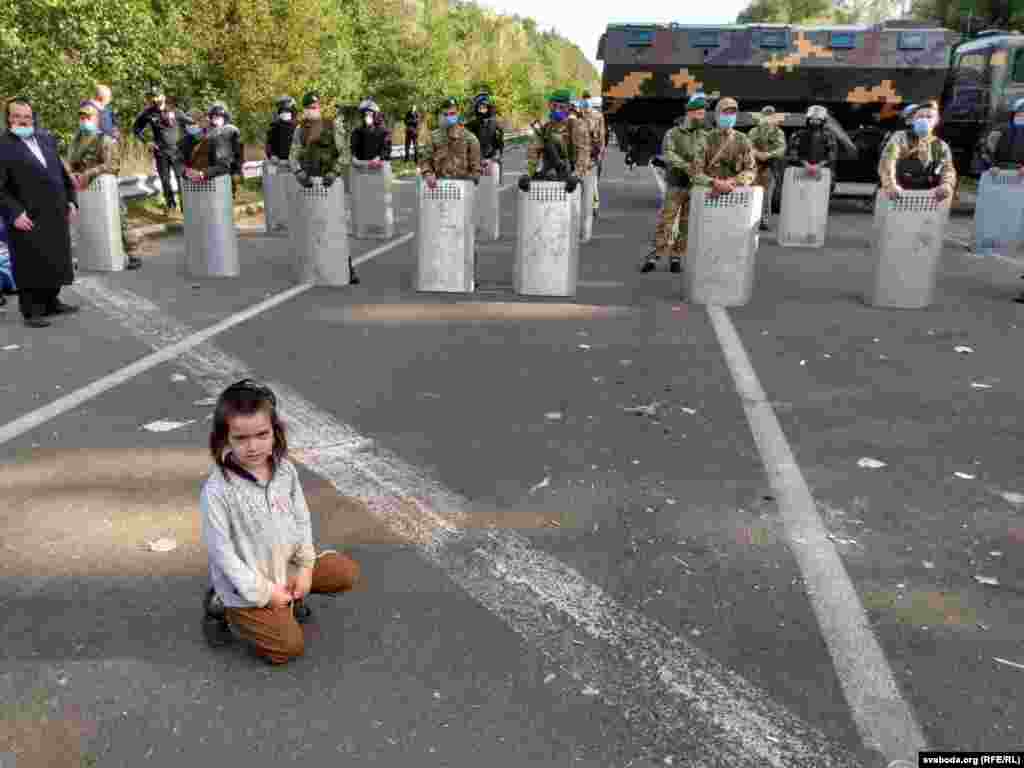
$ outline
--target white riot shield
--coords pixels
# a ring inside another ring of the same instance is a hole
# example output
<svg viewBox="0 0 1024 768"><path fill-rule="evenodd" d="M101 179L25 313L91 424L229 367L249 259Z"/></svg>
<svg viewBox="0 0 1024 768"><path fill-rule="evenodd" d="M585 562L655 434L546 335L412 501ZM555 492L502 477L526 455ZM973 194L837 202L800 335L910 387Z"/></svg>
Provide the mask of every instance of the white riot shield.
<svg viewBox="0 0 1024 768"><path fill-rule="evenodd" d="M515 292L520 295L573 297L576 292L580 231L579 218L581 185L571 194L566 192L564 182L544 182L532 181L529 192L518 191L518 229L515 254Z"/></svg>
<svg viewBox="0 0 1024 768"><path fill-rule="evenodd" d="M684 289L686 300L692 303L725 306L745 305L751 298L754 278L755 257L758 244L758 226L762 209L763 189L757 186L737 188L731 193L711 197L710 189L698 187L691 188L689 229L684 276Z"/></svg>
<svg viewBox="0 0 1024 768"><path fill-rule="evenodd" d="M264 199L264 210L266 230L268 234L286 233L288 228L290 205L287 184L293 175L289 166L273 164L264 161L262 176Z"/></svg>
<svg viewBox="0 0 1024 768"><path fill-rule="evenodd" d="M1024 238L1024 178L1015 171L1000 171L993 169L981 175L975 209L975 234L976 252L980 255L1000 254L1008 257L1017 250Z"/></svg>
<svg viewBox="0 0 1024 768"><path fill-rule="evenodd" d="M78 269L83 270L108 271L120 271L124 269L126 259L122 239L118 179L112 175L104 174L94 179L85 190L78 192L78 202L79 214L74 226L75 233L73 255L78 261Z"/></svg>
<svg viewBox="0 0 1024 768"><path fill-rule="evenodd" d="M932 303L937 271L940 261L950 200L940 202L935 199L933 190L902 192L897 200L884 200L879 207L878 237L874 248L875 266L873 289L868 303L880 307L915 309L925 308Z"/></svg>
<svg viewBox="0 0 1024 768"><path fill-rule="evenodd" d="M186 255L186 273L194 277L237 277L240 272L237 235L233 218L233 206L231 180L230 176L224 175L211 180L196 182L183 177L182 183L184 190L184 220Z"/></svg>
<svg viewBox="0 0 1024 768"><path fill-rule="evenodd" d="M311 282L317 285L336 286L347 286L350 281L348 231L344 201L344 186L340 178L328 188L323 186L320 178L313 178L313 187L304 187L295 182L293 193L293 204L290 232L292 252L296 278L300 282Z"/></svg>
<svg viewBox="0 0 1024 768"><path fill-rule="evenodd" d="M433 190L425 183L418 184L418 212L417 251L418 255L417 292L472 293L475 289L475 246L474 201L475 185L470 181L440 179Z"/></svg>
<svg viewBox="0 0 1024 768"><path fill-rule="evenodd" d="M500 213L499 200L500 166L495 160L487 163L487 171L480 177L480 182L476 190L475 200L477 239L485 241L497 241L500 237Z"/></svg>
<svg viewBox="0 0 1024 768"><path fill-rule="evenodd" d="M593 224L595 192L597 179L595 169L581 179L580 216L580 241L585 244L591 240Z"/></svg>
<svg viewBox="0 0 1024 768"><path fill-rule="evenodd" d="M351 165L349 181L352 229L355 237L359 239L391 239L394 235L395 223L393 197L393 174L390 162L385 162L381 169L373 169Z"/></svg>
<svg viewBox="0 0 1024 768"><path fill-rule="evenodd" d="M785 172L782 193L782 201L777 233L779 245L790 247L806 247L819 248L824 246L826 234L830 194L831 176L829 169L821 169L817 178L813 177L803 167L788 167Z"/></svg>

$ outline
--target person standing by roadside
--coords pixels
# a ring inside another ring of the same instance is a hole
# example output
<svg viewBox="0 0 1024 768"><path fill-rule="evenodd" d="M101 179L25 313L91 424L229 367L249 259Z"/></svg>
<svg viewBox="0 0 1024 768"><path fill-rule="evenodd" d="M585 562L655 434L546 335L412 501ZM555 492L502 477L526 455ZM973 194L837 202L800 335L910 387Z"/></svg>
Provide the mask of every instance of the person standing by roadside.
<svg viewBox="0 0 1024 768"><path fill-rule="evenodd" d="M404 157L407 162L409 159L409 150L411 144L414 154L414 162L418 163L418 140L420 121L420 114L415 104L411 109L407 112L404 119L405 129L405 140Z"/></svg>
<svg viewBox="0 0 1024 768"><path fill-rule="evenodd" d="M153 88L146 94L150 104L136 119L133 125L133 133L138 141L146 143L145 132L149 127L153 141L148 145L154 156L168 211L179 208L171 182L172 173L179 184L184 171L182 159L179 153L179 146L184 135L185 115L178 110L171 107L161 89Z"/></svg>
<svg viewBox="0 0 1024 768"><path fill-rule="evenodd" d="M762 205L760 230L768 230L768 223L772 208L772 201L778 180L778 166L785 157L787 145L785 135L782 129L774 107L768 105L762 109L757 123L747 134L753 146L757 169L757 178L755 184L762 187L764 191Z"/></svg>
<svg viewBox="0 0 1024 768"><path fill-rule="evenodd" d="M19 307L27 327L41 328L51 325L46 316L76 313L79 308L61 302L58 297L62 286L72 284L74 279L69 224L77 215L77 195L72 180L59 156L53 135L35 129L32 104L25 98L14 98L5 105L5 114L8 130L0 139L0 208L12 224L10 235L13 253L13 276L19 290Z"/></svg>
<svg viewBox="0 0 1024 768"><path fill-rule="evenodd" d="M116 114L112 106L112 91L109 85L97 84L93 101L99 111L99 133L105 136L109 136L116 141L120 141L121 135Z"/></svg>

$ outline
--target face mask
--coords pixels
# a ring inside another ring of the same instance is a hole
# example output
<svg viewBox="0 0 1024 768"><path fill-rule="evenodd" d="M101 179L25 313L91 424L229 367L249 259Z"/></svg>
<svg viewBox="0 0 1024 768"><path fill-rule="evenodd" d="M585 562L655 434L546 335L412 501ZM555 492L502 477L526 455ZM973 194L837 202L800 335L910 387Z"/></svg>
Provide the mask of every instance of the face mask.
<svg viewBox="0 0 1024 768"><path fill-rule="evenodd" d="M593 109L597 109L598 105L596 99L592 99L589 103L589 108Z"/></svg>
<svg viewBox="0 0 1024 768"><path fill-rule="evenodd" d="M217 117L211 117L210 122L213 127L218 127L218 128L223 126L225 121L223 117L215 116Z"/></svg>
<svg viewBox="0 0 1024 768"><path fill-rule="evenodd" d="M561 110L552 110L550 114L551 119L556 122L561 122L565 120L568 115L567 111Z"/></svg>
<svg viewBox="0 0 1024 768"><path fill-rule="evenodd" d="M20 138L25 139L32 137L34 134L34 128L31 126L18 126L10 129L12 133Z"/></svg>
<svg viewBox="0 0 1024 768"><path fill-rule="evenodd" d="M304 117L309 120L320 120L320 112L319 107L315 109L304 109Z"/></svg>
<svg viewBox="0 0 1024 768"><path fill-rule="evenodd" d="M199 126L194 125L190 125L186 127L186 132L191 136L196 136L200 134L201 130Z"/></svg>
<svg viewBox="0 0 1024 768"><path fill-rule="evenodd" d="M924 118L915 118L913 122L913 128L914 132L918 137L922 137L926 136L930 133L932 126L931 120Z"/></svg>
<svg viewBox="0 0 1024 768"><path fill-rule="evenodd" d="M88 134L93 134L97 132L98 128L97 123L92 121L83 121L79 123L81 132Z"/></svg>
<svg viewBox="0 0 1024 768"><path fill-rule="evenodd" d="M481 115L487 115L488 111L487 107L482 107L478 109L478 113Z"/></svg>
<svg viewBox="0 0 1024 768"><path fill-rule="evenodd" d="M374 117L372 113L368 113L364 119L366 125L371 127L374 123Z"/></svg>
<svg viewBox="0 0 1024 768"><path fill-rule="evenodd" d="M1024 127L1024 114L1019 114L1015 116L1013 121L1015 126Z"/></svg>
<svg viewBox="0 0 1024 768"><path fill-rule="evenodd" d="M279 119L283 122L291 122L293 118L293 114L290 112L283 112L279 114Z"/></svg>
<svg viewBox="0 0 1024 768"><path fill-rule="evenodd" d="M445 115L443 119L444 119L444 123L448 128L453 127L457 125L459 121L459 115Z"/></svg>
<svg viewBox="0 0 1024 768"><path fill-rule="evenodd" d="M735 114L722 114L718 116L718 124L721 129L732 129L735 125L737 117Z"/></svg>

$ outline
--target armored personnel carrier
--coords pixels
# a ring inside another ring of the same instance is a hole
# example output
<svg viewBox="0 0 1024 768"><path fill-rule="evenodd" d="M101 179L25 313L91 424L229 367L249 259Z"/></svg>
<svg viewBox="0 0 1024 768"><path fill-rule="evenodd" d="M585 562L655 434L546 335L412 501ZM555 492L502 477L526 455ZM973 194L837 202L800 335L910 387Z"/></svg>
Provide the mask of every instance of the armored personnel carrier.
<svg viewBox="0 0 1024 768"><path fill-rule="evenodd" d="M841 154L837 182L876 183L881 143L891 130L902 127L898 113L907 104L946 97L959 105L969 102L980 110L978 88L990 86L985 70L970 68L973 80L964 80L968 67L961 67L963 83L975 82L973 96L967 96L968 84L948 88L954 59L954 50L962 38L958 32L900 20L872 26L806 26L759 24L700 26L641 24L610 24L600 41L597 59L604 61L602 96L604 115L619 144L636 164L644 164L657 153L662 138L677 116L683 115L689 95L702 90L713 101L721 95L738 99L741 111L736 126L742 130L753 125L754 114L769 103L785 117L782 126L787 135L804 124L806 108L815 103L825 106L841 130ZM961 126L956 143L959 165L969 165L972 146L981 127Z"/></svg>

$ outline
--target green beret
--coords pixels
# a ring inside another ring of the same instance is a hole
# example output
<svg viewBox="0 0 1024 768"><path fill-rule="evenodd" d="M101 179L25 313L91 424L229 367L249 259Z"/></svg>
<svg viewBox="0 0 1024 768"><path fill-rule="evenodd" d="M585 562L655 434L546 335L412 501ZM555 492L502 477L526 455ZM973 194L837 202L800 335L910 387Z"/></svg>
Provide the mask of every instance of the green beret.
<svg viewBox="0 0 1024 768"><path fill-rule="evenodd" d="M706 99L701 95L695 95L689 99L686 107L687 111L692 111L706 109Z"/></svg>
<svg viewBox="0 0 1024 768"><path fill-rule="evenodd" d="M439 107L439 112L443 112L451 108L458 108L459 106L458 100L454 97L448 97L442 101Z"/></svg>
<svg viewBox="0 0 1024 768"><path fill-rule="evenodd" d="M304 95L303 100L303 107L306 108L313 106L315 104L319 104L320 100L319 94L316 92L309 92Z"/></svg>
<svg viewBox="0 0 1024 768"><path fill-rule="evenodd" d="M571 103L574 99L574 94L570 89L566 89L558 89L554 91L549 95L548 100L550 102L563 103Z"/></svg>

